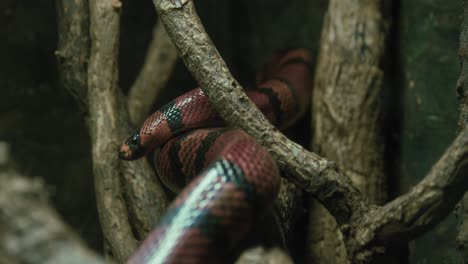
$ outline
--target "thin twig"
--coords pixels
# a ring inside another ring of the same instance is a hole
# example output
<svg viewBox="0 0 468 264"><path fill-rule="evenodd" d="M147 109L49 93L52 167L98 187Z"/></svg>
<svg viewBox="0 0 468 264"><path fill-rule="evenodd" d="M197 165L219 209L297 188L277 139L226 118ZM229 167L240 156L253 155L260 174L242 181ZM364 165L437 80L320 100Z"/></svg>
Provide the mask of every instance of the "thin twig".
<svg viewBox="0 0 468 264"><path fill-rule="evenodd" d="M176 49L166 32L165 27L158 21L153 28L153 37L149 46L145 61L141 70L135 82L130 90L128 98L128 108L132 124L138 124L142 122L150 110L152 105L156 98L165 86L173 70L178 58Z"/></svg>

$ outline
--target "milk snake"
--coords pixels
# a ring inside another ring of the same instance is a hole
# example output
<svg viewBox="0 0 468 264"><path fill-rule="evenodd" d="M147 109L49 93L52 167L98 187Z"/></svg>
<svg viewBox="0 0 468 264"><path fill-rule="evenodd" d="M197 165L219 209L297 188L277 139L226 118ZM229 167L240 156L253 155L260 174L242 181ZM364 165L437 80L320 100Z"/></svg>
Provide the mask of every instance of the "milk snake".
<svg viewBox="0 0 468 264"><path fill-rule="evenodd" d="M163 182L170 190L180 193L170 206L158 226L152 231L130 259L128 263L215 263L222 262L227 251L246 235L254 220L261 216L275 199L279 188L279 172L275 162L264 148L251 137L239 129L223 128L224 123L201 89L195 89L177 98L163 107L147 118L141 128L132 134L121 147L119 155L121 159L130 160L140 158L150 151L155 150L155 165ZM305 49L293 49L276 53L270 59L257 77L257 88L246 91L248 96L271 122L279 128L284 128L295 122L307 109L312 86L311 54Z"/></svg>

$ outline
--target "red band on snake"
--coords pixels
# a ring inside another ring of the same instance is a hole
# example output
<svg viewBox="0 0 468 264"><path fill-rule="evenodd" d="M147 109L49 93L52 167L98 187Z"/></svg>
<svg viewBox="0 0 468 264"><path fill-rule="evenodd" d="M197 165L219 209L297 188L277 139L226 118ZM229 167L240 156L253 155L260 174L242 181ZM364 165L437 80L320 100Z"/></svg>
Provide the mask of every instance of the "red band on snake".
<svg viewBox="0 0 468 264"><path fill-rule="evenodd" d="M195 89L177 98L147 118L142 127L129 137L120 150L120 157L127 160L136 159L157 148L155 159L156 167L164 184L174 192L182 191L169 208L158 227L152 231L134 255L130 258L129 263L177 263L181 261L195 263L216 263L222 260L225 252L231 248L248 232L251 225L273 202L279 189L279 173L275 163L266 150L242 130L226 128L206 128L223 125L223 122L201 89ZM307 50L300 49L276 53L258 77L259 87L246 92L249 97L272 123L280 128L287 127L297 120L307 109L312 85L311 55Z"/></svg>

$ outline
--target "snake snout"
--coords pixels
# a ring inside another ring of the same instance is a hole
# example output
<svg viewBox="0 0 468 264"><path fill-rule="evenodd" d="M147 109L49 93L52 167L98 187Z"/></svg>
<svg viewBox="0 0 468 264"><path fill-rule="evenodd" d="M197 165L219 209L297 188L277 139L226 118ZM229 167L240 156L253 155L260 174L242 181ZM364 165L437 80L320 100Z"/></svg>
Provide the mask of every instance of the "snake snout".
<svg viewBox="0 0 468 264"><path fill-rule="evenodd" d="M131 151L129 147L125 144L123 144L120 148L119 154L119 158L123 160L130 160L132 155L131 156Z"/></svg>

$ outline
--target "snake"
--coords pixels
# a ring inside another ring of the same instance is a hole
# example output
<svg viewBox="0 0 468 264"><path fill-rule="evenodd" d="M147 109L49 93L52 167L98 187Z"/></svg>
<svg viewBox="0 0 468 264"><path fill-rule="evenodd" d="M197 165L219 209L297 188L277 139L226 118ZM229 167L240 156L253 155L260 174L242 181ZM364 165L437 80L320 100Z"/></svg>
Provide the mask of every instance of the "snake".
<svg viewBox="0 0 468 264"><path fill-rule="evenodd" d="M229 127L216 110L202 89L196 88L176 98L149 116L140 128L130 135L120 148L119 157L124 160L136 160L154 150L154 163L162 183L170 190L178 194L156 227L152 230L130 258L127 263L224 263L228 254L248 233L253 223L262 216L275 200L280 186L280 173L277 165L266 149L259 144L255 139L240 129ZM299 119L307 110L310 99L313 81L312 56L307 49L289 49L274 53L257 76L255 87L247 90L246 94L272 124L280 129L287 128Z"/></svg>

